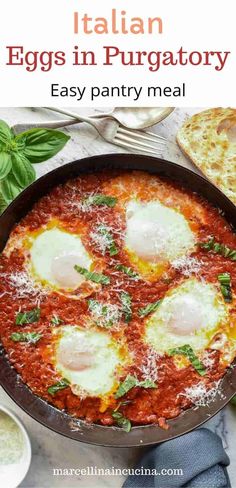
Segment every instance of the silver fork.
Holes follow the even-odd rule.
[[[71,119],[43,122],[35,122],[23,124],[17,124],[12,127],[15,134],[33,128],[53,128],[51,129],[61,128],[83,122],[87,123],[94,127],[102,138],[108,142],[127,149],[157,156],[160,155],[165,147],[167,141],[164,137],[148,132],[134,130],[125,128],[117,121],[109,117],[102,118],[102,113],[101,118],[85,117],[69,111],[59,108],[45,107],[45,108],[70,117]]]
[[[148,131],[136,130],[125,128],[116,120],[112,119],[112,117],[107,117],[102,118],[102,113],[100,118],[87,117],[81,116],[73,112],[59,108],[51,107],[43,107],[49,110],[68,116],[81,122],[86,122],[94,127],[102,138],[108,142],[127,149],[157,156],[161,154],[166,145],[167,140],[163,137]]]

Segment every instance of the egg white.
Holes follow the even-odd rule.
[[[188,279],[167,294],[164,298],[159,307],[153,315],[147,319],[144,340],[160,353],[164,353],[173,348],[180,347],[186,344],[190,345],[195,351],[201,351],[208,347],[211,340],[220,328],[225,326],[228,316],[228,310],[223,300],[216,287],[212,284],[199,281],[196,279]]]
[[[57,289],[61,289],[67,291],[73,291],[86,280],[84,277],[74,269],[75,264],[90,270],[92,260],[89,255],[84,246],[79,235],[69,233],[56,227],[44,230],[35,236],[31,237],[30,256],[29,261],[29,268],[33,276],[45,284]]]
[[[140,271],[145,273],[145,263],[153,268],[152,271],[163,266],[184,255],[194,248],[195,242],[195,236],[190,227],[189,224],[183,215],[175,209],[167,207],[158,201],[152,201],[143,203],[133,200],[128,203],[126,210],[126,224],[125,247],[129,254],[131,260],[136,264]]]
[[[55,333],[57,337],[56,343],[55,360],[55,368],[61,376],[67,379],[71,384],[71,388],[74,394],[84,397],[84,396],[101,397],[108,394],[116,389],[118,384],[118,373],[125,361],[121,348],[107,332],[98,330],[84,329],[77,326],[64,326],[56,329]]]

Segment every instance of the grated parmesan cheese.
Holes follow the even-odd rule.
[[[201,268],[202,262],[197,260],[196,258],[188,256],[184,256],[174,260],[172,263],[172,267],[173,267],[177,270],[181,271],[184,276],[188,277],[199,272]]]
[[[4,412],[0,410],[0,466],[16,463],[19,461],[22,456],[24,447],[23,435],[20,429],[14,420],[8,415]]]
[[[144,360],[139,368],[138,368],[142,375],[143,380],[150,380],[154,382],[158,381],[158,373],[156,361],[160,357],[157,352],[152,349],[148,349],[147,354]]]
[[[121,308],[117,305],[116,304],[104,303],[93,300],[93,302],[91,299],[90,311],[92,316],[99,326],[104,327],[116,326],[119,322],[121,320],[122,314]]]
[[[90,232],[90,236],[92,240],[96,245],[98,249],[103,255],[106,253],[107,249],[109,249],[111,242],[110,234],[112,231],[111,227],[106,226],[108,225],[101,224],[95,229],[97,230]],[[104,231],[106,232],[101,232]]]
[[[211,369],[215,362],[214,357],[212,357],[212,350],[211,352],[207,351],[205,351],[203,357],[202,356],[201,360],[205,367]]]
[[[28,274],[29,273],[22,271],[24,272],[18,272],[6,274],[2,274],[1,276],[6,278],[11,287],[14,289],[18,298],[36,297],[36,296],[40,299],[47,294],[47,288],[41,288],[40,284],[36,283]]]
[[[204,382],[200,382],[192,387],[189,387],[184,390],[184,393],[180,394],[180,396],[183,396],[190,400],[195,406],[208,406],[209,404],[215,400],[217,394],[220,393],[221,397],[222,398],[223,398],[223,394],[219,391],[221,380],[214,382],[212,387],[208,390]]]

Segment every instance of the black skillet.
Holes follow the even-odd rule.
[[[87,425],[81,421],[79,426],[72,418],[64,412],[56,409],[35,395],[30,390],[18,377],[16,372],[10,365],[2,347],[0,353],[0,383],[13,400],[26,412],[36,420],[45,426],[72,439],[88,443],[106,446],[122,447],[152,445],[179,436],[197,427],[214,415],[227,404],[236,391],[236,368],[229,369],[222,381],[221,394],[217,394],[215,401],[208,406],[188,409],[176,418],[168,422],[170,426],[169,430],[164,430],[155,425],[135,427],[128,433],[118,428],[105,427],[97,425]],[[223,211],[226,219],[236,229],[236,208],[225,195],[208,181],[191,171],[176,164],[164,160],[141,155],[119,154],[109,154],[96,156],[78,160],[54,170],[39,179],[22,192],[6,210],[0,218],[0,252],[3,250],[10,233],[15,224],[28,213],[36,201],[46,194],[55,186],[81,174],[98,171],[102,169],[119,169],[142,170],[158,175],[170,178],[204,197],[211,203]]]

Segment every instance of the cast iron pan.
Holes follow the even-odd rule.
[[[105,427],[96,425],[87,425],[83,422],[77,427],[72,417],[48,404],[31,392],[29,388],[19,380],[16,372],[10,365],[2,347],[0,353],[0,383],[13,400],[26,412],[43,425],[72,439],[88,443],[106,446],[122,447],[152,445],[179,436],[199,426],[223,408],[236,392],[236,369],[229,369],[223,379],[222,386],[223,395],[218,394],[215,400],[207,407],[194,408],[187,410],[175,419],[168,422],[170,426],[169,430],[164,430],[155,425],[135,427],[128,433],[118,428]],[[61,167],[40,178],[19,195],[3,214],[0,218],[0,252],[3,250],[10,232],[13,227],[32,207],[37,200],[47,193],[55,186],[83,173],[94,172],[103,169],[119,169],[144,170],[154,174],[170,178],[201,195],[224,212],[226,218],[236,229],[236,207],[229,201],[227,197],[209,182],[193,172],[178,165],[164,160],[141,155],[116,154],[91,157],[76,161]]]

